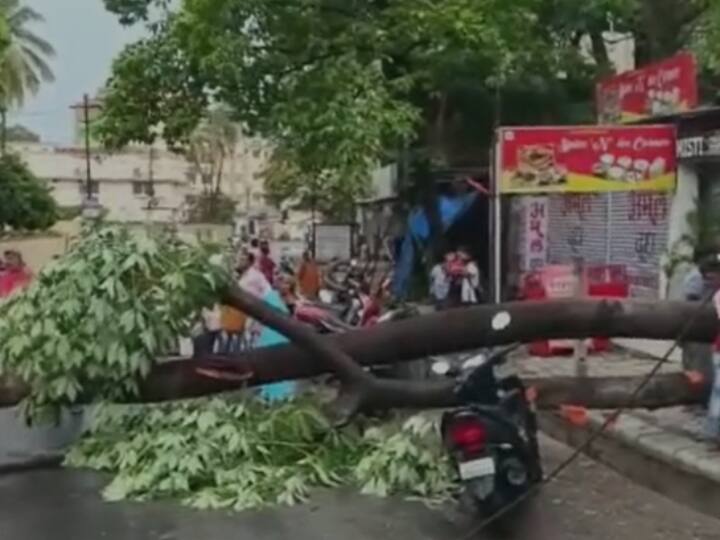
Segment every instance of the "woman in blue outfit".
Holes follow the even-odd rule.
[[[240,254],[237,269],[241,276],[239,282],[240,287],[261,299],[271,306],[289,315],[289,311],[277,290],[272,287],[261,271],[257,268],[254,254],[246,251]],[[246,327],[246,342],[250,348],[256,348],[274,346],[290,342],[285,336],[253,320],[248,320]],[[297,384],[293,381],[283,381],[261,387],[260,392],[263,399],[270,401],[286,400],[295,396],[297,391]]]

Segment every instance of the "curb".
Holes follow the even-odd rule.
[[[0,476],[36,470],[53,469],[60,468],[64,459],[64,454],[50,454],[48,455],[36,456],[30,457],[24,460],[13,463],[4,463],[0,464]]]
[[[626,413],[586,448],[584,453],[595,460],[613,469],[637,483],[672,500],[709,516],[720,519],[720,453],[711,451],[706,445],[691,438],[670,432],[644,421],[630,413]],[[540,428],[549,436],[574,448],[580,447],[604,422],[606,418],[602,412],[594,411],[587,413],[587,422],[581,426],[573,424],[556,413],[540,413],[539,418]]]

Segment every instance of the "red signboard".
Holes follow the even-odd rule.
[[[674,189],[676,177],[675,131],[673,126],[650,125],[646,126],[607,126],[502,128],[499,133],[499,170],[497,175],[500,192],[505,193],[581,192],[634,191],[638,190],[669,191]]]
[[[596,99],[600,124],[611,124],[629,122],[645,118],[687,111],[696,107],[698,103],[697,70],[694,56],[690,53],[683,53],[637,70],[627,72],[599,82],[596,88]]]

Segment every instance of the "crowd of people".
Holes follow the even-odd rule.
[[[321,275],[319,267],[309,251],[304,252],[298,264],[294,266],[288,259],[277,263],[272,255],[269,242],[253,239],[247,245],[239,247],[235,259],[235,273],[238,285],[243,289],[282,311],[291,312],[299,296],[313,300],[317,298],[321,284]],[[245,349],[274,344],[280,337],[269,329],[248,318],[242,313],[232,307],[219,305],[204,311],[200,326],[197,330],[194,342],[195,355],[206,354],[210,352],[231,353]]]
[[[430,295],[437,309],[442,309],[477,304],[483,302],[485,296],[480,271],[469,250],[463,247],[455,251],[450,251],[432,268],[430,276]]]

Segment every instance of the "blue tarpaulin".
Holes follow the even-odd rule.
[[[430,225],[429,220],[423,208],[417,208],[409,215],[407,229],[403,242],[400,255],[395,265],[392,284],[392,292],[396,298],[402,298],[406,296],[415,260],[416,246],[423,246],[430,238]],[[478,197],[478,193],[472,193],[459,197],[438,196],[438,206],[443,232],[447,231],[452,225],[466,213]]]

